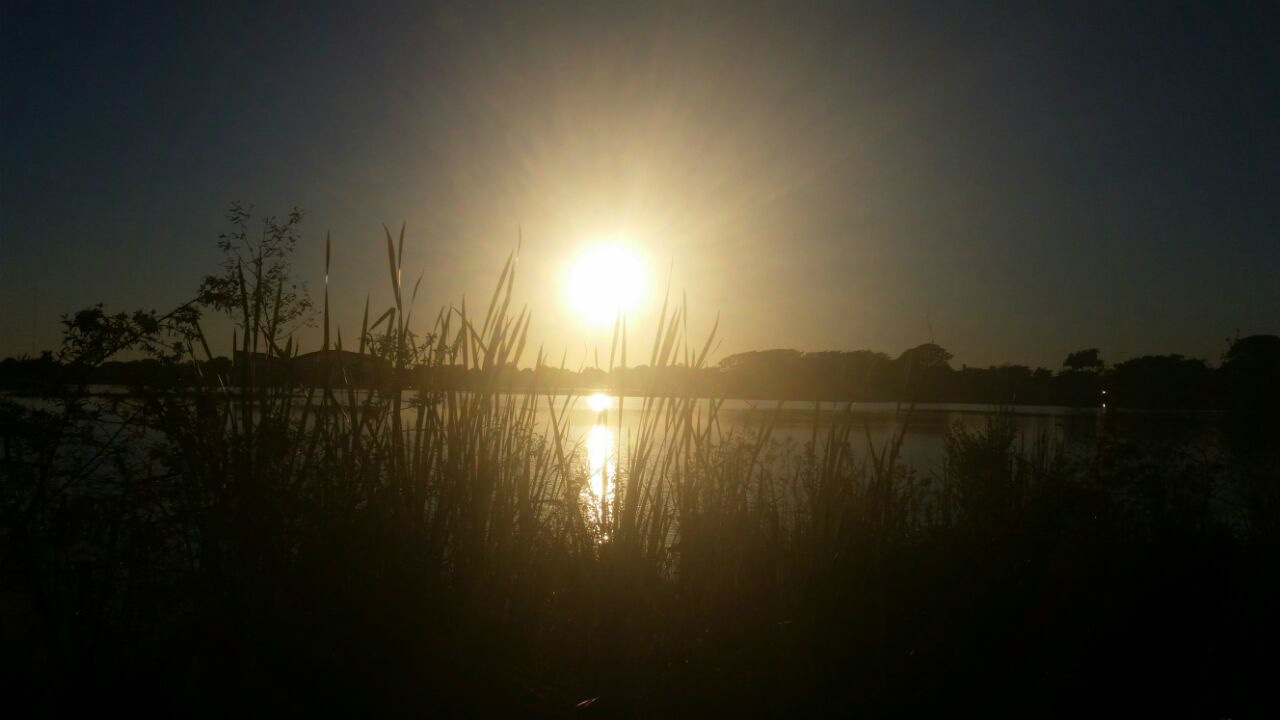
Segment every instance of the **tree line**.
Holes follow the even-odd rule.
[[[925,343],[894,356],[871,350],[804,352],[788,348],[736,353],[705,369],[637,366],[606,371],[596,368],[573,370],[550,367],[506,370],[504,385],[587,391],[606,390],[631,394],[690,394],[729,398],[846,401],[887,401],[1039,405],[1094,407],[1268,411],[1280,402],[1280,336],[1256,335],[1234,340],[1218,367],[1178,354],[1139,356],[1108,365],[1096,347],[1070,353],[1057,370],[1009,363],[985,368],[952,365],[953,354],[935,343]],[[468,387],[466,372],[460,367],[424,368],[415,380],[420,387],[441,390]]]
[[[680,366],[571,369],[546,365],[536,368],[503,367],[485,381],[510,390],[603,391],[631,394],[693,395],[766,400],[891,401],[1167,409],[1205,409],[1269,411],[1280,403],[1280,336],[1254,335],[1234,340],[1218,366],[1178,354],[1146,355],[1108,364],[1096,347],[1069,353],[1058,370],[1010,363],[984,368],[953,365],[953,354],[935,343],[924,343],[894,356],[871,350],[807,352],[788,348],[730,354],[714,366],[696,369]],[[92,371],[91,382],[115,385],[138,385],[162,380],[172,383],[176,374],[235,376],[236,363],[221,357],[188,368],[146,360],[104,362]],[[411,388],[429,391],[467,390],[481,383],[478,370],[451,365],[426,363],[404,369],[402,380]],[[38,358],[10,358],[0,361],[0,388],[17,391],[51,381],[69,370],[54,357],[47,353]],[[387,373],[371,372],[367,363],[347,368],[350,375],[369,384],[377,384]],[[353,353],[343,353],[343,362],[351,364]],[[302,385],[315,379],[303,376]]]

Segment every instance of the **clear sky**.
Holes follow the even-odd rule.
[[[346,338],[355,335],[366,290],[376,306],[389,298],[382,224],[407,223],[406,274],[424,273],[419,317],[466,294],[470,306],[483,304],[521,226],[525,240],[516,295],[533,310],[532,340],[575,365],[602,334],[587,329],[564,299],[563,277],[574,256],[596,238],[620,232],[650,260],[653,290],[631,325],[647,338],[668,265],[674,263],[673,287],[687,292],[696,333],[721,313],[722,355],[752,348],[902,350],[933,338],[971,366],[1009,361],[1057,367],[1069,350],[1098,345],[1110,361],[1137,354],[1176,352],[1217,361],[1230,335],[1280,331],[1280,11],[1275,3],[1062,3],[1058,10],[1020,1],[977,11],[974,3],[782,4],[723,3],[334,4],[120,3],[4,2],[0,30],[0,357],[29,350],[56,344],[58,315],[100,301],[112,309],[167,308],[187,299],[218,260],[214,244],[230,200],[282,215],[296,204],[306,213],[298,271],[319,289],[325,232],[334,238],[333,297]],[[226,351],[229,325],[210,322]]]

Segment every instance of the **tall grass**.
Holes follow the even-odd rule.
[[[969,704],[1034,713],[1113,690],[1140,707],[1177,707],[1175,677],[1197,680],[1199,708],[1250,710],[1260,701],[1250,635],[1269,615],[1276,574],[1262,561],[1271,548],[1213,519],[1200,504],[1155,504],[1106,452],[1081,460],[1044,437],[1025,447],[1002,417],[980,431],[953,430],[941,474],[921,475],[900,459],[911,410],[895,435],[878,444],[851,404],[816,414],[809,444],[791,451],[771,439],[778,413],[762,413],[756,432],[742,435],[721,427],[718,402],[688,392],[641,397],[634,431],[617,424],[622,450],[596,493],[568,428],[574,401],[537,385],[540,372],[515,393],[499,377],[514,363],[549,361],[526,346],[531,313],[512,306],[519,251],[508,257],[482,318],[460,304],[439,310],[426,334],[413,331],[418,285],[402,287],[403,232],[385,235],[393,304],[372,318],[367,301],[354,349],[386,359],[395,370],[372,385],[357,383],[329,309],[327,245],[322,316],[321,384],[304,386],[286,372],[257,377],[253,362],[228,375],[202,373],[196,386],[142,386],[104,416],[83,396],[63,397],[62,413],[23,416],[82,433],[79,442],[7,428],[5,447],[3,575],[9,625],[23,625],[5,677],[49,692],[33,696],[34,710],[87,710],[103,698],[216,714],[243,707],[446,714],[786,715],[825,708],[895,714]],[[238,272],[238,348],[286,361],[299,350],[283,328],[284,278],[274,288],[260,265]],[[705,365],[716,335],[691,343],[687,303],[664,303],[648,358],[652,367]],[[406,391],[408,368],[455,365],[478,371],[479,383],[467,391]],[[177,336],[197,371],[214,359],[197,319],[150,326],[149,342]],[[628,330],[618,318],[609,364],[627,365]]]

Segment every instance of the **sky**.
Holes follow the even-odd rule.
[[[1098,346],[1106,359],[1175,352],[1217,363],[1230,336],[1280,332],[1280,11],[1273,3],[1007,3],[977,9],[968,3],[297,3],[5,3],[0,14],[0,357],[55,347],[61,314],[100,302],[110,309],[167,309],[187,301],[220,260],[215,244],[233,200],[280,217],[296,206],[305,212],[295,269],[316,297],[323,282],[324,236],[333,238],[332,304],[345,338],[356,336],[366,295],[375,309],[391,302],[382,225],[406,226],[405,280],[422,276],[417,318],[467,297],[469,309],[485,305],[507,255],[522,237],[515,296],[532,310],[531,344],[574,367],[608,344],[608,330],[588,327],[565,299],[564,278],[576,255],[607,237],[621,236],[647,260],[650,292],[628,318],[634,344],[650,340],[666,283],[689,303],[691,336],[704,337],[719,315],[717,358],[752,349],[879,350],[893,354],[933,338],[969,366],[1009,362],[1058,367],[1069,351]],[[232,325],[224,318],[205,319],[216,350],[228,352]],[[301,329],[303,350],[318,347],[319,331]]]

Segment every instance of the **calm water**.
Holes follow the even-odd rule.
[[[940,462],[946,430],[956,423],[973,428],[984,426],[997,410],[993,407],[973,405],[918,405],[909,414],[906,405],[900,407],[895,403],[856,403],[853,407],[857,436],[863,446],[868,431],[873,442],[880,446],[906,425],[902,452],[904,461],[924,471]],[[721,405],[717,417],[721,435],[755,433],[776,411],[772,439],[802,446],[813,439],[816,411],[820,437],[834,411],[844,409],[844,404],[787,401],[780,405],[773,401],[728,400]],[[629,438],[633,444],[642,414],[643,399],[609,397],[602,411],[591,407],[593,397],[577,397],[569,416],[569,440],[583,445],[598,456],[619,447],[625,456]],[[1100,410],[1023,406],[1010,409],[1016,427],[1028,442],[1038,436],[1069,438],[1073,441],[1092,442],[1100,422]],[[548,422],[549,414],[544,401],[539,410],[540,422]],[[699,402],[700,415],[705,419],[707,402]],[[596,407],[602,405],[600,396],[594,396]],[[564,398],[556,398],[558,408]]]
[[[629,450],[636,444],[644,407],[644,398],[607,396],[602,393],[571,398],[566,439],[588,464],[590,482],[584,489],[589,506],[602,497],[610,498],[616,462],[627,465]],[[894,403],[855,403],[855,447],[865,450],[867,435],[879,448],[906,424],[902,450],[903,459],[922,473],[937,469],[942,459],[945,431],[956,422],[975,428],[987,422],[995,409],[976,406],[944,405],[917,406],[911,413]],[[820,441],[835,409],[843,410],[845,405],[832,403],[726,400],[715,414],[719,437],[754,437],[768,421],[773,421],[771,439],[799,450],[814,440],[815,422]],[[1027,439],[1043,434],[1056,438],[1068,432],[1068,424],[1098,425],[1098,412],[1039,407],[1014,409],[1015,424]],[[551,415],[546,398],[539,405],[538,422],[545,429]],[[696,423],[706,424],[709,402],[698,402]],[[567,398],[560,395],[551,399],[558,412]]]
[[[1186,459],[1197,463],[1195,472],[1213,472],[1217,489],[1216,503],[1230,505],[1241,487],[1235,477],[1247,475],[1280,479],[1280,446],[1275,429],[1222,414],[1125,411],[1036,406],[996,407],[958,404],[919,404],[910,412],[894,403],[855,403],[851,440],[855,454],[865,456],[868,433],[878,449],[905,425],[901,459],[922,475],[940,472],[943,463],[946,432],[956,424],[971,429],[981,428],[999,413],[1009,413],[1019,437],[1015,443],[1030,451],[1038,440],[1063,443],[1067,452],[1088,458],[1101,439],[1120,443],[1132,448],[1131,459],[1144,457],[1176,467]],[[581,454],[589,467],[591,480],[583,493],[590,506],[611,495],[617,452],[625,468],[629,450],[634,444],[643,408],[642,398],[622,398],[619,424],[619,398],[579,396],[569,412],[567,439]],[[833,411],[845,404],[802,402],[786,402],[777,416],[771,438],[800,449],[812,441],[817,410],[819,441]],[[755,432],[779,405],[775,402],[725,401],[717,415],[721,436]],[[549,416],[544,399],[538,420],[545,424]],[[699,407],[705,418],[706,402]]]
[[[911,411],[894,403],[854,403],[854,424],[854,451],[865,451],[867,434],[878,448],[906,425],[901,458],[921,473],[941,469],[946,431],[955,424],[976,430],[991,420],[997,412],[1008,412],[1023,444],[1029,449],[1037,439],[1063,442],[1069,450],[1087,451],[1102,435],[1123,437],[1158,453],[1163,448],[1200,448],[1207,452],[1218,452],[1226,448],[1251,452],[1265,451],[1269,444],[1256,438],[1239,438],[1228,429],[1222,416],[1204,413],[1155,413],[1039,406],[994,407],[983,405],[947,404],[919,404]],[[628,448],[634,444],[642,414],[643,398],[577,396],[569,410],[567,440],[583,450],[594,469],[613,462],[613,454],[620,451],[625,465]],[[833,411],[844,409],[844,403],[783,402],[771,435],[775,440],[793,443],[799,449],[812,440],[817,411],[819,438]],[[779,406],[777,402],[732,400],[723,402],[717,417],[721,436],[754,433]],[[539,423],[549,422],[546,398],[539,404]],[[700,414],[705,418],[707,402],[699,403]],[[553,398],[558,410],[565,397]]]
[[[1038,438],[1064,442],[1069,448],[1088,449],[1103,435],[1120,435],[1150,449],[1191,447],[1238,456],[1262,457],[1264,462],[1273,462],[1278,444],[1261,434],[1232,428],[1226,417],[1209,413],[1151,413],[1041,406],[997,407],[961,404],[918,404],[912,410],[894,403],[854,403],[854,451],[865,451],[867,434],[879,448],[905,425],[902,459],[921,473],[941,468],[946,430],[956,424],[977,430],[999,412],[1009,413],[1022,442],[1029,448]],[[538,401],[538,430],[545,430],[551,416],[549,405],[553,403],[557,413],[569,401],[567,442],[581,453],[594,470],[614,463],[616,453],[621,453],[624,466],[631,446],[636,442],[645,399],[597,394],[541,396]],[[813,438],[816,411],[820,436],[832,413],[845,407],[843,403],[788,402],[729,400],[722,403],[717,416],[718,436],[751,435],[769,418],[775,418],[772,439],[801,448]],[[124,395],[124,388],[101,386],[91,389],[99,395]],[[705,421],[709,402],[698,402],[699,416]],[[39,406],[38,400],[14,398],[25,404]]]

